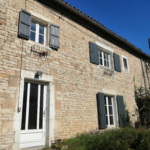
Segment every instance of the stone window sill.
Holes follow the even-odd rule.
[[[102,70],[110,71],[114,73],[116,71],[114,69],[110,68],[100,65],[99,64],[99,68],[104,69]]]
[[[47,49],[51,50],[51,48],[49,46],[38,43],[30,40],[27,42],[32,45],[33,47],[33,45],[37,45],[41,47],[43,47]]]

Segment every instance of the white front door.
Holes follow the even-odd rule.
[[[26,82],[24,84],[23,102],[22,113],[21,127],[20,142],[20,148],[28,147],[45,145],[45,132],[46,126],[45,122],[46,114],[45,104],[46,100],[46,93],[47,89],[46,85],[32,83]]]

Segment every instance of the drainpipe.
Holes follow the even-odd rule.
[[[141,58],[141,62],[142,72],[144,81],[145,93],[147,89],[147,87],[145,75],[143,64],[143,62]]]

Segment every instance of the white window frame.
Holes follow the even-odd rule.
[[[103,66],[109,69],[113,69],[114,67],[112,62],[113,58],[113,55],[112,55],[114,52],[113,48],[110,47],[105,45],[105,44],[102,43],[98,41],[96,41],[97,46],[98,44],[99,50],[100,51],[106,53],[109,55],[109,67],[102,65],[100,65],[100,62],[99,65],[100,66]],[[100,60],[100,55],[99,58]],[[103,61],[104,61],[104,60],[103,59]],[[104,65],[104,62],[103,63]]]
[[[115,99],[115,97],[114,96],[106,95],[105,94],[106,100],[106,105],[108,114],[109,116],[109,110],[108,101],[108,97],[111,97],[112,102],[113,114],[113,120],[114,124],[112,125],[110,125],[110,119],[108,116],[108,123],[107,127],[109,128],[114,127],[116,127],[116,124],[118,116],[117,113],[118,115],[117,110],[117,105]]]
[[[37,21],[30,21],[36,24],[35,38],[35,41],[33,42],[36,42],[40,44],[42,43],[39,43],[39,33],[40,35],[39,31],[39,27],[40,25],[43,26],[44,28],[44,44],[42,45],[46,45],[46,30],[47,28],[43,25],[41,25],[42,24],[35,22]],[[30,28],[30,33],[32,31]],[[32,41],[31,39],[30,41]],[[33,30],[33,32],[34,32],[34,31]]]
[[[126,56],[122,55],[122,59],[123,71],[129,73],[129,67],[128,58]],[[127,61],[127,71],[124,67],[124,62],[123,61],[124,57]]]
[[[111,63],[110,54],[101,50],[99,50],[99,65],[101,66],[107,67],[107,68],[111,68]],[[104,54],[105,52],[108,56],[109,67],[105,66],[104,63]],[[103,62],[102,66],[100,63],[100,51],[102,54],[102,64]]]
[[[37,104],[38,108],[37,109],[37,121],[36,126],[38,127],[34,130],[40,131],[42,131],[45,126],[45,120],[44,122],[45,116],[43,116],[43,121],[42,119],[43,124],[43,128],[41,129],[39,129],[39,120],[40,106],[39,108],[40,104],[40,98],[41,94],[40,96],[41,92],[41,85],[43,85],[43,84],[40,84],[36,83],[38,86],[38,92],[35,94],[39,95],[36,97],[38,97]],[[28,86],[27,91],[27,96],[26,111],[26,116],[25,121],[26,119],[25,123],[26,121],[25,126],[25,130],[21,130],[21,132],[27,131],[28,130],[32,130],[30,129],[28,129],[29,114],[29,104],[30,90],[31,83],[29,82],[27,82],[27,88]],[[45,98],[46,100],[45,94],[46,96],[45,92],[47,89],[48,88],[44,85],[43,90],[44,91],[43,96],[43,112],[44,112],[46,108],[45,107]],[[33,130],[35,129],[32,129]]]

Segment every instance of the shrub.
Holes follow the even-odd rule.
[[[69,150],[150,150],[150,131],[146,129],[142,128],[135,129],[133,128],[125,127],[127,128],[123,128],[112,130],[102,132],[104,133],[96,134],[91,134],[85,133],[78,135],[74,138],[69,139],[63,142],[64,145],[68,145]]]

